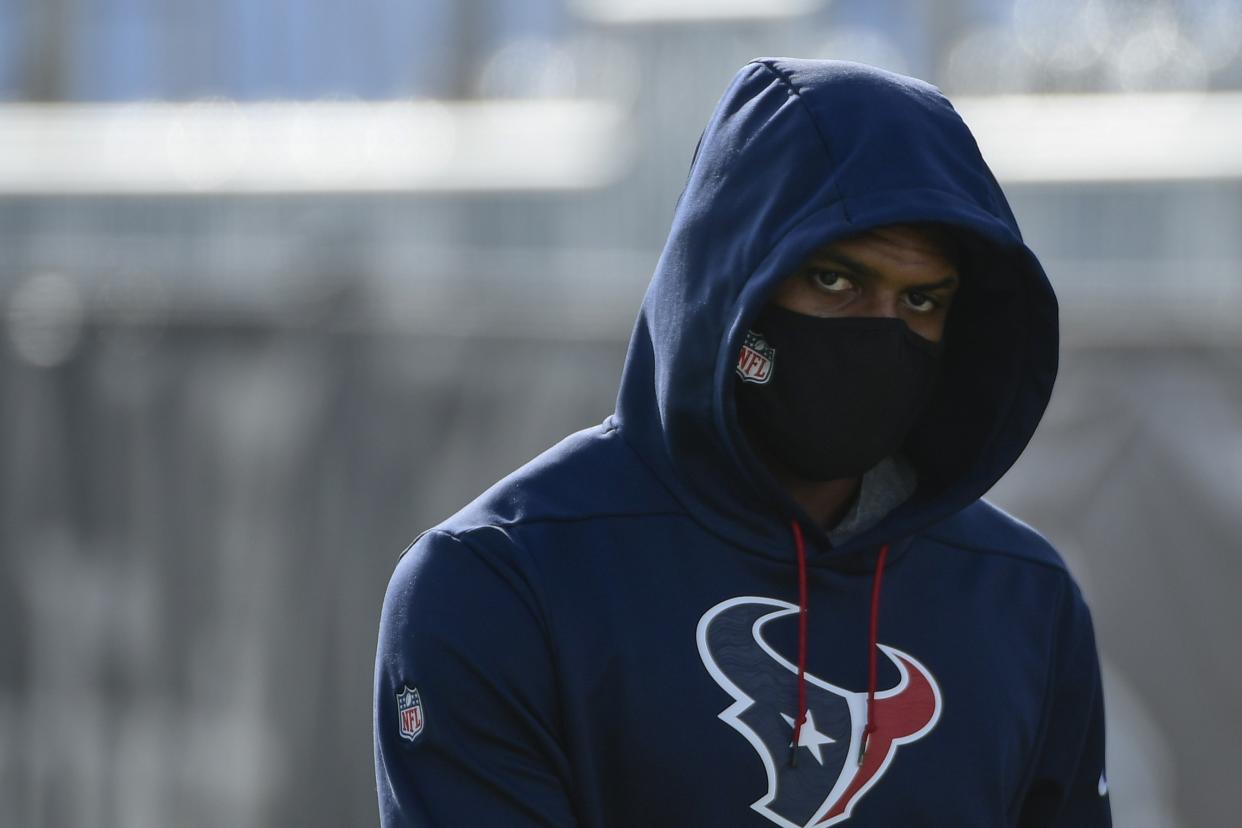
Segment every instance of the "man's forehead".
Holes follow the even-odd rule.
[[[829,253],[836,249],[857,251],[870,249],[880,253],[898,253],[904,251],[943,258],[956,264],[960,259],[961,240],[956,233],[942,225],[929,223],[915,224],[911,223],[879,226],[820,246],[814,252],[818,254]]]

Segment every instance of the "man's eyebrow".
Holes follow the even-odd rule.
[[[923,291],[933,291],[957,287],[960,281],[957,275],[953,274],[936,282],[911,286],[912,289]]]
[[[833,250],[821,250],[811,255],[811,263],[827,260],[844,265],[853,271],[874,279],[881,275],[874,269],[847,255]],[[959,276],[955,273],[935,282],[922,284],[912,285],[911,289],[926,291],[939,290],[958,286],[960,282]]]
[[[846,266],[854,271],[870,277],[875,278],[879,275],[875,270],[845,254],[832,250],[820,250],[812,254],[811,260],[814,262],[826,259]]]

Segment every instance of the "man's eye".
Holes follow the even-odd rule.
[[[910,308],[918,312],[929,312],[933,310],[938,306],[938,302],[934,298],[927,294],[915,291],[907,294],[907,303]]]
[[[847,277],[835,271],[827,270],[815,270],[810,273],[812,282],[819,288],[831,293],[841,293],[854,288],[854,283]]]

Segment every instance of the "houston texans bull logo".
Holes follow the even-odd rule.
[[[807,673],[807,716],[799,737],[800,761],[792,768],[788,760],[796,711],[797,667],[774,650],[764,638],[763,629],[770,621],[798,613],[797,605],[762,597],[737,597],[718,604],[703,615],[697,627],[698,651],[711,677],[736,700],[718,716],[745,737],[757,751],[767,772],[768,791],[750,807],[784,828],[830,826],[847,820],[855,804],[882,776],[893,760],[898,746],[922,738],[936,725],[942,707],[937,682],[921,663],[895,648],[878,645],[899,671],[900,679],[895,687],[876,693],[876,729],[860,765],[859,755],[866,714],[867,693],[844,690]]]

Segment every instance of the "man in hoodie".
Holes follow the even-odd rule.
[[[572,435],[418,538],[398,563],[384,602],[375,680],[375,751],[381,815],[384,825],[614,828],[635,826],[1109,826],[1099,668],[1089,613],[1061,558],[1036,532],[980,499],[1022,452],[1045,409],[1057,370],[1057,305],[1051,289],[964,123],[937,89],[919,81],[857,64],[779,58],[756,60],[739,70],[704,131],[629,347],[616,412],[600,426]]]

